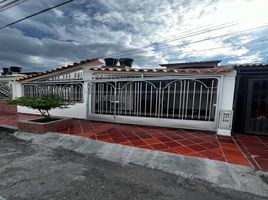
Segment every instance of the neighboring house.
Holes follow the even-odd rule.
[[[108,66],[117,64],[116,60],[106,60],[106,65],[102,66],[104,61],[96,58],[46,72],[20,79],[13,84],[13,97],[28,96],[34,96],[47,93],[55,93],[67,100],[73,101],[75,104],[64,110],[56,109],[51,112],[56,116],[63,116],[93,120],[146,125],[214,131],[222,135],[231,135],[231,123],[233,107],[233,97],[234,93],[236,72],[232,66],[222,67],[218,66],[219,61],[213,61],[189,63],[179,63],[160,65],[163,67],[154,69],[142,68],[134,68],[125,65],[130,65],[132,61],[128,59],[122,61],[120,66]],[[25,113],[38,113],[34,111],[23,107],[18,107],[18,112]]]
[[[11,81],[15,80],[15,78],[14,77],[10,78],[12,77],[5,78],[7,77],[1,77],[0,75],[0,100],[10,98],[12,96],[11,87]]]
[[[14,67],[10,68],[12,69],[8,68],[3,68],[3,71],[0,76],[0,99],[4,99],[9,98],[12,96],[11,87],[11,81],[15,81],[18,76],[18,74],[17,73],[13,73]]]
[[[6,103],[6,99],[11,98],[12,96],[12,91],[11,82],[23,77],[27,77],[28,74],[33,74],[31,73],[22,73],[20,67],[15,67],[14,66],[7,68],[3,68],[3,70],[0,76],[0,113],[5,114],[13,114],[17,112],[16,106],[14,105],[10,105]]]
[[[234,123],[233,130],[234,132],[250,134],[255,134],[268,135],[268,63],[263,63],[261,64],[255,64],[235,65],[234,67],[237,71],[237,76],[235,93],[234,106]]]
[[[21,78],[26,77],[29,75],[38,74],[35,72],[21,72],[21,67],[18,67],[12,66],[8,68],[6,67],[2,68],[2,72],[0,76],[0,99],[4,99],[12,97],[11,86],[11,82]]]

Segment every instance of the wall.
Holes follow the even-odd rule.
[[[77,103],[73,105],[72,105],[65,109],[54,109],[50,111],[50,114],[53,116],[60,116],[65,117],[80,118],[85,119],[86,117],[86,104],[84,103]],[[20,106],[18,106],[18,113],[38,114],[41,114],[36,110],[35,110]]]
[[[221,92],[219,102],[219,111],[233,111],[234,92],[235,90],[236,71],[232,71],[234,72],[231,72],[222,76]],[[219,135],[231,136],[231,129],[222,129],[218,128],[217,133]],[[218,118],[219,120],[219,115]],[[219,124],[219,121],[218,122]]]
[[[83,86],[84,95],[83,97],[84,101],[81,103],[76,103],[72,105],[68,106],[68,108],[64,109],[54,109],[50,111],[50,114],[53,116],[59,116],[66,117],[79,118],[86,119],[87,113],[86,109],[87,105],[87,98],[86,92],[85,94],[87,87],[85,83]],[[18,113],[22,113],[37,114],[41,114],[36,110],[35,110],[20,106],[18,106]]]
[[[222,99],[220,103],[220,108],[223,110],[228,110],[232,109],[233,105],[234,92],[235,84],[235,80],[236,74],[234,73],[235,74],[230,74],[226,75],[223,77],[222,90]]]
[[[0,100],[0,114],[16,114],[17,112],[17,107],[16,105],[12,105],[7,103],[6,100]]]
[[[68,117],[86,119],[87,117],[87,106],[88,98],[87,100],[88,86],[88,81],[85,81],[90,79],[91,79],[91,73],[92,73],[89,69],[90,65],[84,65],[83,68],[83,79],[85,80],[84,84],[83,85],[83,100],[85,100],[81,103],[76,103],[72,105],[65,109],[54,109],[49,112],[53,116],[57,116]],[[13,82],[12,84],[13,98],[20,97],[22,96],[22,90],[21,83],[19,82]],[[38,114],[41,114],[36,110],[35,110],[20,106],[18,106],[18,113]]]
[[[17,123],[18,129],[22,131],[39,133],[54,132],[60,130],[64,130],[72,127],[73,126],[72,119],[70,118],[65,118],[60,120],[48,122],[46,123],[34,122],[26,120],[19,120]]]

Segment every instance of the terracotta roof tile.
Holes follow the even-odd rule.
[[[143,72],[164,73],[195,73],[199,74],[206,73],[222,73],[229,72],[234,70],[234,66],[223,67],[207,68],[156,68],[131,68],[113,67],[109,67],[105,66],[107,67],[91,67],[90,70],[97,71],[107,71],[128,72]],[[45,72],[41,72],[36,74],[29,75],[26,77],[22,77],[17,80],[18,81],[22,81],[26,80],[43,76],[52,73],[58,72],[62,70],[69,69],[73,68],[80,65],[100,60],[97,58],[92,58],[94,59],[90,59],[84,60],[78,63],[74,63],[70,65],[64,66],[54,69],[49,70]]]
[[[29,75],[26,77],[22,77],[16,80],[18,81],[22,81],[27,80],[33,78],[34,78],[45,75],[52,73],[62,71],[60,70],[70,69],[79,65],[90,63],[96,61],[100,60],[97,58],[92,58],[94,59],[89,59],[81,61],[78,63],[74,63],[70,65],[59,67],[55,69],[51,69],[46,71],[47,72],[41,72],[36,74],[30,75]]]
[[[232,67],[227,67],[209,68],[204,68],[198,69],[200,68],[186,69],[150,69],[132,68],[127,68],[109,67],[93,67],[89,69],[95,71],[112,71],[131,72],[151,72],[158,73],[156,72],[163,73],[195,73],[199,74],[206,73],[221,73],[230,72],[234,70],[234,68]]]

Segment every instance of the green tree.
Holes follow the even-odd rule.
[[[47,94],[47,95],[38,96],[34,97],[29,97],[25,96],[14,99],[10,99],[6,101],[9,103],[27,107],[33,109],[37,109],[44,117],[48,121],[52,120],[49,112],[52,109],[59,108],[64,109],[62,108],[67,108],[70,103],[55,95],[51,94]]]

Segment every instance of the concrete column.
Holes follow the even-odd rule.
[[[88,118],[88,114],[91,113],[91,95],[89,86],[91,79],[92,81],[92,75],[93,73],[90,69],[89,71],[89,66],[85,66],[84,68],[83,66],[83,78],[84,82],[83,87],[83,91],[84,99],[86,107],[85,110],[86,108],[86,118]]]
[[[12,98],[22,97],[20,96],[22,96],[22,84],[19,82],[15,81],[11,83],[12,89]]]
[[[235,85],[236,71],[234,71],[224,75],[222,79],[221,95],[219,105],[219,116],[217,133],[218,135],[231,136],[232,125],[233,105],[234,95]],[[229,124],[227,123],[222,123],[222,117],[225,115],[222,115],[223,112],[230,113],[230,120]]]

